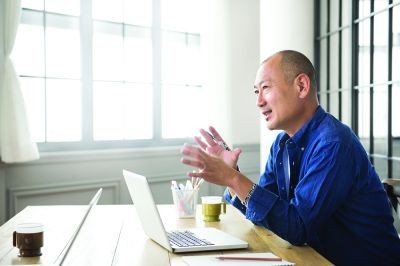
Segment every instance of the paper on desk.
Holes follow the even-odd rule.
[[[217,259],[218,256],[231,257],[246,257],[269,258],[277,258],[277,256],[272,253],[268,252],[269,253],[240,253],[220,255],[191,256],[182,256],[183,261],[187,263],[187,265],[194,266],[203,266],[205,265],[210,266],[217,265],[215,266],[222,265],[237,266],[241,266],[245,264],[247,266],[257,266],[261,265],[266,266],[274,266],[295,265],[295,264],[284,260],[280,261],[253,261],[249,260],[245,261],[241,260],[221,260]]]

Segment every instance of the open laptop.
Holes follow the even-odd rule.
[[[199,228],[181,229],[169,232],[166,232],[153,198],[150,188],[147,181],[146,177],[123,169],[123,174],[131,197],[145,233],[150,238],[169,251],[176,253],[215,250],[239,249],[248,247],[248,243],[242,240],[214,228]],[[181,238],[181,233],[185,239],[189,235],[189,240],[184,240],[183,244],[176,238]],[[200,240],[191,240],[193,238],[196,238]]]

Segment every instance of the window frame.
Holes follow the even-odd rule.
[[[161,23],[161,0],[152,0],[152,26],[150,26],[152,45],[152,71],[153,77],[152,84],[153,106],[152,137],[148,139],[110,140],[94,140],[93,127],[93,82],[93,56],[92,52],[93,38],[93,21],[104,21],[92,19],[92,0],[84,1],[80,0],[80,15],[68,15],[51,12],[45,10],[38,10],[27,8],[22,8],[22,12],[29,11],[41,13],[43,17],[43,22],[44,32],[46,32],[46,14],[53,14],[75,18],[79,19],[79,29],[81,53],[81,76],[79,80],[81,83],[82,103],[81,110],[81,141],[47,142],[47,136],[45,136],[45,142],[38,142],[38,147],[40,152],[72,151],[81,150],[104,149],[121,149],[126,148],[172,146],[180,145],[185,142],[192,143],[194,142],[191,137],[179,138],[162,138],[162,110],[161,106],[162,102],[162,71],[161,67],[162,53],[162,37],[163,31]],[[23,78],[29,77],[48,79],[46,72],[43,77],[23,75],[19,76]],[[198,35],[201,40],[201,33],[185,32],[181,31],[182,34]],[[201,87],[206,94],[204,84],[194,84],[198,87]],[[134,25],[121,22],[122,28],[126,25]],[[114,22],[105,21],[109,24]],[[47,126],[45,125],[45,135]]]
[[[400,84],[400,80],[393,80],[392,76],[393,70],[393,9],[397,6],[399,9],[400,1],[389,0],[386,6],[377,10],[374,7],[375,0],[369,0],[370,6],[369,13],[362,17],[359,17],[360,4],[361,0],[348,2],[351,11],[347,14],[342,14],[342,9],[339,7],[339,23],[338,28],[332,30],[329,24],[331,12],[330,7],[330,0],[325,1],[327,10],[324,10],[322,0],[314,0],[314,17],[316,22],[315,31],[315,49],[314,56],[316,60],[316,68],[320,71],[327,70],[327,73],[320,73],[318,80],[318,87],[319,99],[323,93],[327,93],[327,99],[328,105],[323,107],[329,112],[331,108],[330,94],[334,88],[329,88],[330,62],[330,46],[327,47],[328,53],[327,60],[320,55],[323,54],[322,40],[327,39],[329,44],[329,37],[338,33],[339,37],[339,47],[338,51],[333,51],[339,55],[339,74],[337,77],[339,80],[339,93],[341,89],[342,74],[341,67],[343,63],[341,60],[342,56],[342,31],[348,27],[351,31],[350,45],[351,45],[351,105],[351,121],[350,125],[354,132],[359,136],[360,115],[359,111],[361,90],[368,89],[370,110],[368,123],[369,127],[368,146],[366,149],[372,163],[376,164],[378,159],[386,163],[387,175],[379,174],[381,179],[387,178],[400,177],[395,173],[393,163],[400,164],[400,158],[393,155],[394,141],[400,141],[399,137],[393,137],[393,106],[392,101],[393,89],[393,85]],[[388,38],[387,41],[387,77],[386,82],[374,82],[374,32],[375,34],[374,22],[375,16],[387,11],[388,16],[387,23]],[[376,88],[384,86],[387,93],[387,123],[387,132],[384,138],[386,147],[386,152],[377,152],[375,149],[374,112],[379,112],[378,108],[374,105],[374,95]],[[359,79],[359,24],[365,20],[369,20],[369,74],[370,80],[369,84],[360,84]],[[326,30],[320,28],[323,20],[323,15],[325,11],[327,14],[327,26]],[[349,16],[350,25],[341,25],[342,15]],[[342,103],[339,99],[338,104],[339,114],[338,119],[342,121]],[[327,87],[325,91],[321,90],[322,85],[325,81],[327,83]],[[324,64],[328,66],[322,70],[320,66]],[[342,0],[339,0],[339,6],[342,7]],[[321,80],[321,76],[326,78],[328,80]],[[386,108],[382,106],[377,106],[380,108]]]

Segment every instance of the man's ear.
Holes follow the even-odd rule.
[[[310,92],[311,90],[311,84],[310,79],[306,74],[302,73],[295,78],[295,84],[298,90],[299,96],[301,98],[305,99]]]

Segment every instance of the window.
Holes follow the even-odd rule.
[[[368,153],[381,179],[388,178],[400,178],[400,122],[393,116],[400,113],[400,106],[395,101],[400,95],[400,1],[385,0],[331,1],[316,1],[316,17],[320,24],[316,38],[316,57],[320,72],[319,89],[319,95],[322,105],[339,119],[350,125],[357,134]]]
[[[22,0],[21,24],[18,31],[14,50],[12,55],[20,80],[33,136],[41,151],[73,149],[165,145],[180,143],[197,132],[198,124],[205,124],[206,118],[199,108],[193,108],[193,102],[204,102],[205,90],[203,85],[201,48],[202,36],[201,29],[202,9],[200,0],[175,0],[171,1],[149,0],[117,0],[113,1],[99,0]]]

